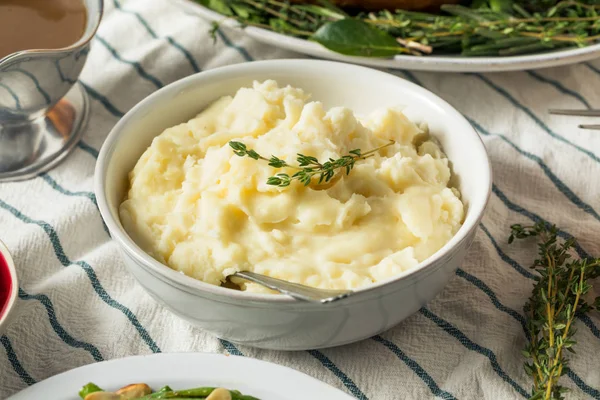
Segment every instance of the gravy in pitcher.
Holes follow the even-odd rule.
[[[56,49],[70,46],[75,43],[82,37],[85,30],[87,15],[83,0],[0,0],[0,59],[12,53],[23,50],[42,49]]]

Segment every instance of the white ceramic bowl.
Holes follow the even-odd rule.
[[[0,291],[6,290],[7,287],[10,287],[6,296],[6,301],[4,304],[0,302],[0,336],[4,333],[10,321],[11,316],[14,315],[14,310],[17,304],[18,284],[17,274],[13,260],[7,248],[4,243],[0,240],[0,278],[3,282],[0,282]],[[5,280],[8,274],[8,285]],[[1,294],[0,297],[4,297]]]
[[[95,187],[99,208],[114,240],[118,243],[127,267],[139,282],[157,301],[182,318],[220,337],[234,342],[257,347],[286,350],[299,350],[334,346],[361,340],[386,330],[415,312],[439,293],[462,261],[473,238],[489,197],[491,185],[491,170],[485,148],[478,135],[461,114],[431,92],[393,75],[360,66],[318,60],[271,60],[228,66],[193,75],[171,84],[146,98],[123,117],[108,136],[100,153],[96,168]],[[385,107],[406,105],[405,112],[413,121],[427,121],[431,131],[440,141],[452,164],[467,209],[464,223],[456,235],[439,251],[417,267],[395,277],[357,291],[355,295],[342,301],[325,305],[309,304],[281,295],[253,294],[210,285],[193,279],[171,269],[155,260],[138,247],[123,229],[119,219],[118,208],[126,193],[129,173],[153,139],[166,128],[188,120],[221,96],[234,94],[240,87],[251,85],[253,80],[272,79],[304,89],[327,106],[346,106],[361,114]]]

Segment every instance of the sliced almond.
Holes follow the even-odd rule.
[[[131,384],[124,387],[118,390],[116,394],[120,395],[122,399],[134,399],[142,397],[151,394],[152,392],[151,388],[147,384],[141,383]]]
[[[88,394],[85,398],[84,400],[121,400],[121,396],[115,393],[111,392],[93,392],[95,393]]]
[[[217,388],[205,399],[208,400],[232,400],[232,398],[229,390],[222,388]]]

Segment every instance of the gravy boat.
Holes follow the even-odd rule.
[[[83,0],[87,11],[86,25],[82,37],[75,43],[68,47],[56,49],[33,49],[16,52],[0,59],[0,182],[29,179],[57,165],[77,143],[81,137],[89,116],[89,100],[81,84],[77,81],[86,61],[91,41],[99,25],[103,11],[103,0]]]

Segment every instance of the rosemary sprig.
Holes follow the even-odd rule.
[[[318,184],[326,183],[332,180],[338,170],[344,170],[347,176],[354,167],[356,162],[370,157],[382,149],[392,145],[393,141],[364,153],[359,149],[350,150],[348,154],[338,159],[330,159],[322,164],[316,157],[297,154],[297,159],[298,165],[291,165],[280,158],[273,155],[269,158],[264,157],[252,149],[248,149],[244,143],[230,140],[229,144],[235,155],[242,157],[249,157],[255,160],[263,160],[268,162],[268,165],[274,168],[289,168],[297,170],[292,176],[286,173],[279,173],[268,178],[267,184],[282,187],[288,187],[294,179],[307,186],[313,181],[313,177],[318,176]]]
[[[523,239],[531,237],[538,237],[539,258],[534,261],[532,268],[538,273],[532,294],[524,308],[528,320],[527,327],[529,342],[522,354],[530,361],[524,364],[525,371],[533,378],[533,387],[530,400],[562,400],[568,389],[559,385],[559,378],[567,372],[568,366],[565,350],[574,353],[573,346],[577,343],[573,338],[575,331],[573,325],[575,317],[588,313],[600,303],[600,297],[595,300],[596,306],[587,303],[583,298],[591,289],[590,280],[600,276],[600,259],[573,259],[570,253],[576,245],[576,241],[573,237],[563,241],[557,240],[558,228],[540,222],[532,226],[512,225],[509,240],[510,244],[516,239]]]

